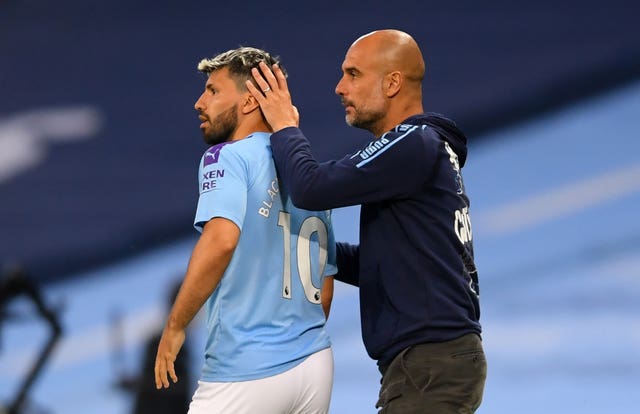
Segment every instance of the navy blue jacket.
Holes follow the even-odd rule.
[[[477,272],[474,264],[471,224],[469,216],[469,201],[465,193],[461,172],[467,156],[466,138],[453,122],[437,114],[422,114],[411,117],[355,153],[340,160],[319,163],[312,157],[310,145],[300,129],[290,127],[274,133],[271,138],[272,151],[281,180],[290,193],[293,203],[304,209],[321,210],[361,204],[359,247],[338,242],[338,280],[359,286],[363,342],[370,356],[381,365],[387,365],[403,348],[420,343],[447,341],[472,332],[480,334]]]

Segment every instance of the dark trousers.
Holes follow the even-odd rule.
[[[380,408],[379,414],[472,414],[481,404],[487,370],[487,366],[481,340],[477,334],[468,334],[454,340],[440,343],[426,343],[408,347],[395,357],[388,366],[380,367],[382,375],[380,395],[375,408]]]

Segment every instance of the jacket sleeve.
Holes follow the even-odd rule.
[[[336,243],[336,252],[338,272],[333,278],[337,280],[358,287],[359,285],[359,246],[341,242]]]
[[[374,202],[407,196],[421,187],[432,170],[434,153],[426,147],[422,138],[424,131],[420,126],[414,126],[406,130],[388,132],[380,138],[371,142],[360,150],[339,160],[320,163],[312,156],[310,143],[299,128],[291,127],[285,128],[271,135],[271,146],[278,171],[295,205],[308,210],[322,210]]]

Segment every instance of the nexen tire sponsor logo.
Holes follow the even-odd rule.
[[[216,170],[209,171],[204,173],[201,188],[201,194],[212,190],[216,188],[218,183],[217,182],[217,178],[223,178],[225,170]]]

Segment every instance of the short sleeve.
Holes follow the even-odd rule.
[[[199,186],[199,198],[194,223],[194,227],[201,232],[206,222],[216,217],[221,217],[233,221],[241,230],[246,212],[248,177],[245,160],[233,150],[232,143],[223,143],[212,147],[206,151],[200,162],[198,182]]]

